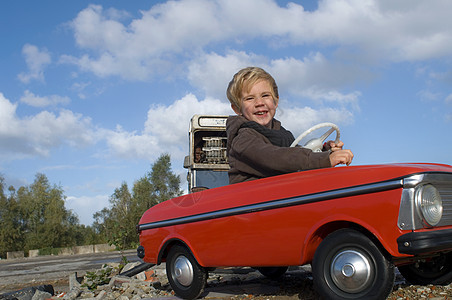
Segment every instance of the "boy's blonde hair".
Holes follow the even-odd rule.
[[[242,93],[244,89],[250,90],[255,83],[260,80],[264,80],[268,81],[271,87],[271,92],[276,105],[279,100],[278,88],[276,83],[274,79],[271,75],[261,68],[257,67],[248,67],[243,69],[242,69],[235,74],[229,84],[227,90],[227,96],[232,106],[236,107],[240,111],[242,107]]]

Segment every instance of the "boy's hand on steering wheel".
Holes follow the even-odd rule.
[[[330,140],[330,141],[324,143],[323,148],[322,150],[325,151],[331,150],[332,151],[342,150],[342,148],[344,144],[342,141],[338,141],[338,143],[333,142],[335,141]]]

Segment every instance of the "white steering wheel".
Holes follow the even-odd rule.
[[[310,149],[314,152],[321,152],[325,141],[335,130],[336,134],[335,143],[338,143],[340,138],[340,131],[337,125],[336,125],[332,123],[321,123],[314,126],[307,130],[297,137],[291,145],[290,147],[294,147],[295,146],[305,137],[312,132],[318,129],[325,127],[330,127],[330,129],[324,133],[321,137],[313,139],[312,139],[306,143],[303,147],[306,148]]]

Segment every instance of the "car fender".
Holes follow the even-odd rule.
[[[379,230],[364,220],[343,214],[337,214],[335,215],[331,215],[324,218],[312,226],[305,238],[301,258],[301,264],[311,263],[316,249],[327,235],[337,230],[344,228],[355,228],[358,230],[363,232],[373,240],[377,240],[387,253],[392,256],[406,256],[399,253],[397,248],[396,237],[400,236],[401,233],[391,238],[381,234]],[[394,243],[389,243],[390,239],[394,239]]]
[[[161,262],[166,261],[166,257],[171,247],[177,244],[182,245],[188,249],[192,254],[200,265],[203,265],[202,261],[199,256],[198,254],[193,247],[192,247],[190,242],[181,235],[176,233],[174,233],[174,234],[163,240],[159,248],[157,259],[158,264],[163,263]]]

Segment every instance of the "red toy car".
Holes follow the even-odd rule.
[[[144,213],[138,226],[140,237],[139,255],[148,263],[160,264],[165,261],[169,281],[176,294],[182,298],[191,299],[198,297],[204,290],[208,269],[235,266],[249,266],[257,268],[263,274],[270,277],[282,276],[289,266],[311,264],[315,289],[326,299],[385,299],[392,290],[394,282],[394,267],[398,267],[402,275],[413,284],[449,284],[452,280],[452,167],[448,165],[432,164],[389,164],[382,165],[340,167],[307,171],[283,175],[242,183],[208,189],[168,200],[153,207]]]

